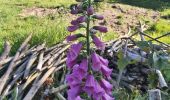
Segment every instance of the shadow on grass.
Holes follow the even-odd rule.
[[[130,5],[134,6],[141,7],[149,9],[158,10],[163,10],[167,8],[170,8],[170,1],[168,0],[109,0],[110,3],[112,3],[116,2]]]

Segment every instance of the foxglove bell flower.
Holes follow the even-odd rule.
[[[101,68],[101,64],[100,60],[99,55],[95,54],[97,53],[92,53],[91,57],[92,61],[92,69],[95,71],[99,71]]]
[[[108,32],[107,28],[103,26],[94,26],[93,29],[97,30],[104,33]]]
[[[76,77],[78,76],[74,73],[71,74],[66,76],[66,80],[69,86],[72,88],[76,86],[81,84],[81,80]]]
[[[87,64],[88,66],[87,61],[87,59],[86,59],[82,60],[82,61],[79,66],[74,66],[73,69],[73,73],[75,76],[76,77],[80,80],[81,80],[86,77],[88,68]]]
[[[100,20],[103,20],[105,18],[101,15],[93,15],[93,18]]]
[[[80,93],[81,91],[81,86],[78,85],[72,88],[67,91],[68,97],[67,99],[70,100],[75,100]]]
[[[97,81],[95,83],[95,87],[93,95],[93,99],[96,100],[101,100],[102,97],[105,93],[104,89],[99,85]]]
[[[112,88],[113,88],[112,84],[111,84],[106,80],[104,78],[100,80],[100,86],[107,92],[105,93],[111,94]]]
[[[115,99],[106,93],[102,96],[102,100],[115,100]]]
[[[108,67],[103,65],[101,68],[101,72],[108,78],[110,78],[111,72],[112,74],[112,69],[108,68]]]
[[[72,32],[76,31],[79,27],[78,25],[73,25],[75,26],[68,26],[67,30],[70,32]]]
[[[105,44],[102,42],[100,40],[97,36],[93,35],[92,38],[93,38],[93,42],[96,46],[98,48],[101,50],[104,50],[105,48]]]
[[[91,5],[88,9],[87,7],[87,14],[89,15],[93,15],[94,13],[94,9]]]
[[[103,58],[104,57],[99,56],[99,58],[102,64],[106,66],[108,66],[109,62],[108,60]]]
[[[94,76],[90,75],[88,75],[86,81],[85,86],[83,90],[86,92],[88,92],[86,93],[90,96],[94,93],[95,85],[95,81]]]
[[[66,63],[69,68],[72,68],[74,63],[76,62],[76,59],[78,56],[82,47],[82,43],[77,43],[79,44],[73,44],[69,50],[67,54],[67,58]]]

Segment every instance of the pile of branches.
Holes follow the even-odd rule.
[[[50,84],[50,80],[49,77],[52,77],[52,74],[59,71],[64,69],[65,67],[66,54],[65,52],[69,47],[70,45],[66,43],[60,43],[50,48],[45,47],[45,43],[40,45],[34,46],[31,48],[29,48],[29,44],[28,43],[33,35],[30,35],[22,44],[14,56],[12,57],[9,56],[10,51],[11,47],[8,42],[5,42],[4,47],[4,52],[1,54],[0,59],[0,89],[1,99],[3,99],[6,97],[14,99],[13,95],[14,91],[17,96],[14,96],[19,100],[30,100],[33,98],[40,88],[48,84]],[[67,87],[67,85],[63,85],[64,81],[64,76],[66,75],[62,75],[63,79],[60,80],[62,85],[62,87]],[[52,93],[57,90],[53,89],[52,89],[48,91]]]
[[[10,51],[11,47],[8,42],[5,42],[4,47],[4,51],[0,57],[0,99],[8,98],[20,100],[30,100],[34,98],[39,97],[36,99],[42,99],[42,100],[50,95],[55,94],[59,100],[66,100],[66,91],[67,85],[65,79],[66,74],[69,73],[66,69],[65,60],[66,62],[66,52],[72,43],[64,43],[66,42],[59,43],[49,48],[45,47],[45,43],[40,45],[34,46],[30,48],[28,43],[33,35],[31,33],[26,40],[22,44],[14,56],[9,56]],[[164,36],[162,36],[157,38],[153,38],[149,36],[143,32],[143,25],[141,25],[139,31],[135,33],[130,35],[130,29],[128,34],[117,39],[106,43],[106,47],[105,51],[100,51],[96,50],[97,53],[103,56],[109,60],[109,65],[113,70],[111,77],[114,88],[122,87],[132,91],[136,88],[146,93],[149,90],[148,85],[148,77],[149,73],[154,72],[158,75],[159,84],[159,88],[169,88],[160,70],[159,69],[155,69],[149,66],[144,64],[148,58],[147,53],[137,46],[135,41],[133,37],[137,35],[141,38],[141,41],[145,41],[145,36],[151,39],[160,43],[160,45],[156,45],[157,49],[169,50],[170,46],[158,40],[160,38]],[[129,64],[125,67],[123,71],[120,71],[117,64],[119,58],[118,53],[119,51],[123,51],[125,57],[127,57],[132,60],[133,60],[137,63]],[[53,79],[55,78],[54,73],[59,73],[59,77],[57,81]],[[57,84],[57,88],[51,87],[51,84]],[[168,58],[168,56],[165,57]],[[153,98],[155,97],[150,97]]]

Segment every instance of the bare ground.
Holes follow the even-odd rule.
[[[142,21],[146,23],[152,23],[158,21],[160,17],[160,13],[157,11],[156,11],[149,9],[142,8],[136,7],[131,6],[123,4],[116,3],[114,4],[105,4],[99,11],[99,13],[103,15],[105,18],[105,20],[101,22],[98,23],[101,25],[105,25],[110,28],[109,29],[109,30],[120,34],[125,34],[128,32],[128,28],[129,26],[132,28],[136,27],[138,25],[139,21]],[[62,7],[54,8],[43,8],[33,7],[31,8],[27,8],[23,9],[19,16],[24,18],[27,17],[31,16],[44,17],[48,15],[55,14],[64,14],[70,21],[70,17],[72,19],[74,19],[76,16],[69,14],[67,10]],[[150,26],[146,26],[147,29]]]

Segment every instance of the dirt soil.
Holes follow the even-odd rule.
[[[146,24],[148,23],[152,23],[158,21],[160,17],[160,13],[157,11],[156,11],[149,9],[142,8],[130,6],[131,5],[119,4],[120,3],[111,4],[107,3],[109,4],[105,4],[102,8],[102,10],[100,9],[98,13],[103,15],[105,18],[105,20],[104,21],[96,22],[99,23],[101,25],[106,25],[109,29],[111,31],[121,34],[121,35],[124,34],[128,33],[128,29],[129,25],[131,28],[137,27],[135,26],[139,25],[139,21],[145,22]],[[33,7],[31,8],[27,8],[23,9],[19,15],[20,16],[26,18],[24,17],[35,16],[40,17],[44,17],[51,14],[65,14],[66,17],[67,15],[70,21],[70,18],[75,19],[76,16],[69,14],[69,11],[63,8],[64,7],[54,8],[43,8]],[[150,26],[146,26],[147,29]]]

